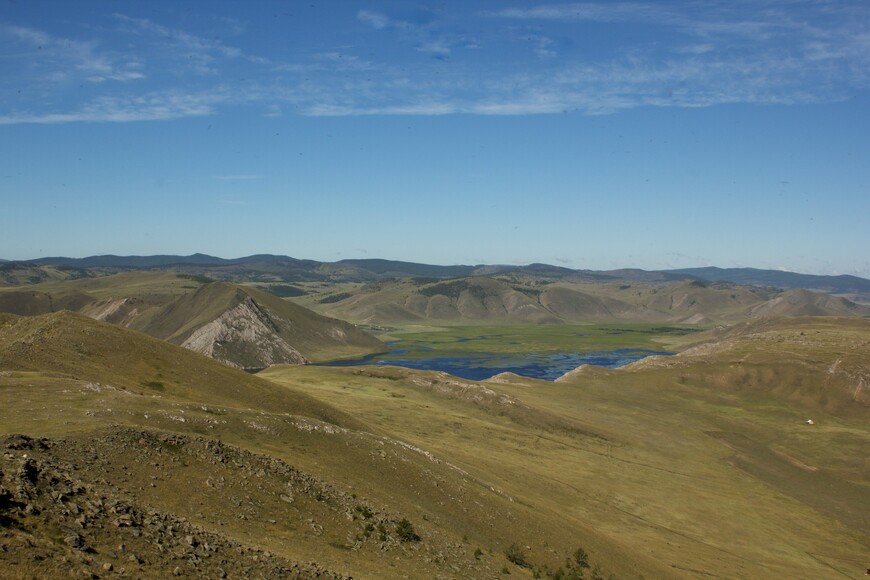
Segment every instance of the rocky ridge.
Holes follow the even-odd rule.
[[[81,577],[318,578],[351,578],[319,562],[294,559],[293,553],[320,553],[315,547],[327,543],[341,546],[349,553],[360,553],[392,567],[396,561],[419,568],[412,577],[439,562],[465,562],[466,572],[475,577],[490,576],[487,563],[468,558],[465,547],[444,542],[436,531],[415,528],[406,518],[282,461],[212,439],[146,429],[116,426],[84,436],[49,439],[17,434],[0,437],[0,568],[4,577]],[[421,450],[396,442],[413,453]],[[447,577],[432,569],[432,577]]]
[[[77,442],[42,439],[17,434],[0,438],[3,455],[0,471],[0,558],[10,575],[51,577],[60,574],[94,578],[106,576],[137,577],[193,576],[222,578],[229,577],[347,578],[312,562],[297,562],[239,542],[193,523],[188,519],[145,505],[105,479],[89,477],[89,472],[100,464],[96,455],[91,464],[69,463],[60,457],[68,445],[77,446]],[[135,436],[140,452],[161,445],[186,445],[190,440],[174,435],[160,435],[144,432],[119,431],[105,437],[127,449]],[[311,487],[311,482],[297,476],[294,484]],[[221,460],[220,447],[204,447]],[[293,476],[292,468],[285,465],[281,471]],[[96,447],[86,447],[83,451],[95,453]]]

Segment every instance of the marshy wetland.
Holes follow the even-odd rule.
[[[648,356],[673,354],[668,345],[697,333],[700,329],[695,327],[642,324],[620,324],[616,325],[551,325],[412,327],[391,331],[383,337],[390,351],[361,357],[327,362],[326,366],[390,365],[422,370],[442,371],[468,380],[483,380],[506,371],[530,378],[553,380],[583,364],[612,368],[622,366]]]

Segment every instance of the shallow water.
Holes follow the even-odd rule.
[[[409,349],[396,349],[391,352],[354,359],[341,360],[321,364],[330,366],[390,365],[422,370],[432,370],[443,371],[455,376],[471,380],[482,380],[503,372],[509,372],[536,379],[553,380],[583,364],[588,364],[613,368],[627,364],[651,355],[669,355],[674,353],[654,350],[624,348],[607,351],[542,353],[534,352],[520,353],[466,352],[439,351],[437,356],[407,357]]]

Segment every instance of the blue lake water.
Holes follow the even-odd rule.
[[[384,354],[372,355],[363,358],[334,361],[321,364],[329,366],[390,365],[422,370],[432,370],[443,371],[455,376],[471,380],[483,380],[503,372],[509,372],[536,379],[553,380],[583,364],[589,364],[612,368],[622,366],[650,355],[671,355],[671,352],[624,348],[614,350],[578,353],[574,352],[542,353],[534,352],[520,353],[464,352],[449,353],[442,350],[438,356],[408,358],[408,349],[396,349]]]

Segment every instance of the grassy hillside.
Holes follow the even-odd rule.
[[[274,367],[254,377],[174,345],[125,329],[66,312],[34,317],[0,316],[0,434],[26,433],[0,440],[7,456],[0,470],[0,576],[9,577],[51,576],[71,568],[89,574],[218,576],[222,574],[303,577],[327,573],[362,578],[437,578],[558,577],[572,570],[614,578],[677,578],[860,577],[864,572],[870,524],[862,507],[870,502],[870,477],[864,451],[870,441],[867,371],[870,322],[858,319],[809,318],[786,321],[766,320],[711,333],[682,355],[636,364],[623,370],[586,369],[557,384],[503,375],[481,384],[438,373],[394,368]]]
[[[868,308],[857,304],[843,298],[826,294],[816,293],[801,289],[794,289],[783,292],[771,300],[755,307],[751,311],[751,316],[755,317],[812,316],[868,316]]]
[[[482,384],[459,380],[442,374],[387,368],[368,369],[274,368],[260,375],[289,386],[304,384],[308,392],[359,417],[370,417],[410,442],[492,483],[499,489],[543,513],[557,513],[561,530],[580,530],[592,525],[599,536],[670,569],[652,577],[860,577],[864,572],[865,543],[870,539],[870,521],[861,506],[870,502],[870,474],[863,450],[870,444],[869,322],[855,319],[807,319],[783,323],[765,320],[676,356],[637,363],[624,371],[587,368],[562,382],[552,383],[504,375]]]
[[[167,397],[180,401],[210,401],[216,405],[245,406],[253,405],[304,414],[347,426],[357,426],[357,422],[300,393],[279,392],[254,377],[203,356],[136,332],[90,319],[67,311],[32,317],[0,316],[0,369],[22,372],[34,379],[60,377],[104,385],[107,391],[159,398]]]
[[[496,488],[493,481],[462,469],[384,429],[373,416],[363,421],[306,393],[307,384],[278,385],[141,334],[65,312],[36,317],[3,317],[0,327],[0,434],[26,433],[1,440],[8,454],[0,474],[0,514],[5,525],[0,531],[0,576],[9,577],[50,576],[68,568],[100,575],[110,571],[133,576],[259,574],[309,577],[316,571],[365,578],[497,577],[505,570],[523,578],[532,570],[507,560],[512,545],[535,566],[563,566],[583,541],[591,562],[621,575],[661,574],[665,569],[641,557],[635,559],[588,528],[566,535],[554,516]]]
[[[294,300],[320,312],[355,322],[372,325],[439,324],[539,324],[593,322],[661,322],[704,325],[738,322],[753,317],[772,315],[870,315],[870,308],[837,297],[801,290],[781,291],[727,283],[687,282],[553,282],[542,279],[500,276],[496,278],[472,277],[447,280],[414,279],[383,281],[362,285],[310,288],[310,294]]]
[[[134,320],[130,326],[147,334],[190,348],[244,368],[261,368],[277,363],[295,363],[361,355],[384,350],[384,345],[378,340],[359,330],[349,323],[325,317],[262,290],[220,282],[208,284]]]
[[[28,315],[42,314],[66,309],[76,311],[96,319],[134,328],[153,336],[192,348],[197,351],[240,367],[260,369],[273,363],[294,363],[368,354],[385,348],[380,342],[345,322],[329,319],[253,287],[241,287],[226,283],[213,283],[207,278],[186,276],[168,272],[125,272],[115,275],[75,280],[54,281],[31,286],[0,289],[0,312]]]
[[[51,293],[27,289],[27,290],[12,289],[0,293],[0,312],[29,316],[43,314],[63,310],[78,310],[93,302],[94,298],[87,294],[75,291],[70,291]]]
[[[148,307],[161,306],[168,301],[197,288],[206,280],[177,274],[172,272],[142,272],[136,271],[103,276],[49,281],[24,287],[0,289],[0,297],[8,293],[29,291],[52,295],[71,293],[87,295],[93,300],[105,300],[125,298],[135,299]]]
[[[473,277],[442,281],[427,279],[394,280],[377,282],[343,291],[311,296],[298,300],[302,303],[339,318],[370,324],[389,324],[428,321],[432,322],[493,321],[508,323],[550,323],[559,322],[558,318],[538,304],[533,291],[515,287],[503,281],[484,277]]]
[[[679,382],[715,387],[718,391],[738,391],[748,396],[775,396],[810,412],[818,410],[847,417],[868,417],[870,409],[870,367],[867,362],[870,349],[870,320],[861,318],[800,317],[796,318],[771,318],[745,323],[713,332],[710,339],[688,349],[673,357],[654,357],[633,363],[630,368],[672,376]]]
[[[749,268],[728,268],[706,267],[669,270],[672,275],[686,274],[710,281],[726,281],[734,283],[783,288],[797,288],[812,289],[835,293],[843,293],[866,294],[870,293],[870,280],[848,275],[827,276],[803,274],[773,270],[768,270]]]
[[[83,269],[60,265],[49,265],[41,266],[34,264],[14,262],[1,262],[0,267],[0,287],[9,286],[30,285],[55,280],[67,280],[94,277],[96,273]]]

